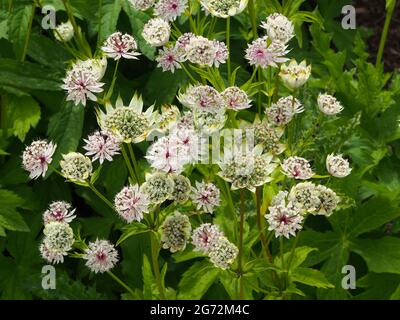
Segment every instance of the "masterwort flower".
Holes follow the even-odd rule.
[[[256,119],[251,127],[254,131],[254,141],[256,145],[260,144],[263,148],[265,152],[269,152],[275,155],[279,155],[285,150],[286,146],[282,144],[280,140],[284,133],[284,129],[281,127],[275,127],[271,126],[269,122],[265,119],[262,121]]]
[[[275,42],[268,38],[268,36],[264,36],[255,40],[247,46],[245,58],[249,61],[249,64],[257,67],[266,68],[269,66],[278,67],[277,63],[283,63],[290,60],[284,56],[289,52],[286,45],[279,42]]]
[[[60,161],[61,171],[64,177],[72,181],[84,182],[91,176],[92,172],[92,164],[91,160],[87,157],[80,153],[75,152],[71,152],[63,156],[63,160]]]
[[[57,251],[51,250],[42,242],[39,248],[40,253],[42,258],[46,261],[52,264],[64,263],[64,257],[65,256],[69,253],[66,251]]]
[[[159,172],[154,172],[156,173],[146,175],[146,181],[142,185],[140,189],[147,197],[152,204],[158,204],[164,202],[172,196],[174,189],[174,182],[172,178],[168,174]]]
[[[290,157],[284,160],[281,166],[282,166],[282,172],[287,176],[291,178],[297,179],[304,180],[310,179],[314,174],[309,163],[306,159],[300,157],[294,156],[295,157]]]
[[[120,148],[120,140],[109,132],[104,130],[101,131],[97,131],[90,135],[83,141],[87,144],[83,148],[88,151],[85,154],[89,156],[93,156],[91,161],[95,161],[98,159],[101,165],[105,160],[112,161],[115,155],[119,154]]]
[[[219,240],[219,238],[224,237],[224,235],[217,225],[215,225],[208,223],[203,223],[193,231],[192,236],[192,244],[195,246],[194,251],[199,251],[205,254],[208,254],[212,243]]]
[[[202,6],[212,15],[221,18],[227,18],[238,14],[242,12],[247,6],[248,0],[200,0]]]
[[[82,258],[86,260],[86,266],[93,272],[98,273],[102,273],[106,272],[110,270],[115,266],[118,261],[118,253],[113,244],[106,240],[102,240],[96,239],[96,242],[90,242],[87,249],[85,250],[85,254]]]
[[[214,44],[214,42],[204,37],[200,36],[191,36],[189,42],[186,47],[185,54],[185,58],[191,62],[191,63],[198,64],[202,66],[207,66],[211,67],[214,63],[218,48]]]
[[[304,59],[299,65],[295,60],[291,60],[288,65],[284,64],[281,66],[281,70],[279,74],[285,86],[289,89],[293,91],[304,85],[307,81],[311,74],[311,65],[307,65]]]
[[[261,27],[265,29],[268,35],[273,41],[277,41],[285,44],[294,37],[294,26],[290,20],[285,16],[281,14],[277,13],[273,13],[267,17],[266,21],[261,24]]]
[[[144,193],[140,191],[139,187],[136,183],[135,185],[125,186],[115,197],[114,204],[116,210],[122,219],[124,219],[127,223],[131,223],[133,221],[141,221],[143,218],[143,214],[148,212],[149,201]]]
[[[176,127],[177,124],[181,118],[181,114],[179,109],[176,105],[172,105],[166,104],[161,106],[160,111],[162,112],[157,113],[156,116],[155,120],[156,126],[155,130],[159,132],[164,133],[170,130],[171,128]]]
[[[43,240],[44,247],[48,250],[54,253],[65,255],[71,249],[74,242],[74,236],[72,228],[70,227],[68,223],[61,222],[53,221],[46,224],[44,228],[43,232],[45,236]]]
[[[63,201],[54,201],[49,205],[48,209],[44,212],[43,217],[43,221],[45,225],[51,222],[57,221],[58,222],[68,223],[72,222],[76,215],[74,215],[75,209],[71,210],[72,206],[68,203]]]
[[[328,217],[330,216],[337,207],[339,203],[340,199],[337,195],[333,190],[322,185],[318,185],[317,184],[316,189],[318,193],[320,204],[319,208],[313,213],[319,215],[324,215]]]
[[[163,72],[168,71],[174,73],[176,69],[181,69],[181,64],[180,66],[181,58],[181,57],[178,52],[176,48],[177,47],[164,47],[158,51],[158,56],[156,57],[156,61],[158,62],[157,66],[162,68]]]
[[[191,185],[190,180],[186,177],[182,175],[174,174],[172,174],[171,177],[173,179],[174,183],[174,189],[173,191],[170,199],[180,203],[182,203],[188,200],[190,196],[191,189]]]
[[[329,173],[333,176],[339,178],[343,178],[347,176],[351,173],[352,169],[350,167],[349,162],[348,160],[343,158],[342,154],[337,155],[331,154],[327,156],[326,161],[326,167]]]
[[[339,113],[343,110],[343,107],[341,103],[334,97],[330,95],[326,94],[319,94],[318,99],[318,104],[319,110],[323,113],[327,115],[335,115]]]
[[[229,55],[229,51],[225,43],[220,41],[214,40],[213,39],[213,43],[216,49],[215,51],[214,62],[213,61],[214,66],[218,68],[220,64],[225,64],[227,60]]]
[[[220,202],[220,191],[215,185],[211,183],[201,182],[201,183],[196,181],[196,187],[192,187],[192,196],[191,196],[193,203],[197,206],[197,210],[202,210],[208,213],[212,213],[215,206],[219,206]]]
[[[300,210],[302,214],[313,213],[317,211],[321,204],[319,197],[319,193],[316,187],[316,185],[310,182],[302,182],[304,183],[299,183],[292,187],[289,194],[289,200],[294,206]]]
[[[122,58],[131,59],[138,59],[137,56],[141,54],[137,52],[138,45],[136,41],[133,36],[127,34],[123,34],[120,32],[116,32],[111,34],[104,43],[101,49],[107,56],[114,59],[114,60],[118,60]]]
[[[183,13],[186,9],[188,5],[188,0],[160,0],[155,4],[154,11],[155,15],[160,17],[167,21],[173,21]]]
[[[161,244],[164,249],[169,249],[171,253],[184,250],[188,241],[190,237],[191,231],[191,225],[188,216],[184,215],[177,211],[167,217],[161,227]]]
[[[215,266],[224,270],[228,269],[233,262],[236,258],[238,254],[238,248],[225,237],[219,237],[215,241],[210,242],[210,247],[208,253],[211,261]]]
[[[222,98],[224,102],[224,106],[228,109],[236,110],[241,110],[246,109],[251,107],[251,101],[245,91],[235,86],[233,86],[225,89],[221,94]]]
[[[145,11],[149,9],[154,5],[155,1],[156,0],[129,0],[132,6],[138,10],[143,11]]]
[[[189,108],[194,109],[205,110],[211,112],[218,112],[222,110],[224,105],[224,101],[221,95],[217,90],[210,86],[206,85],[191,85],[186,89],[185,93],[180,93],[178,96],[178,100],[185,106]]]
[[[170,26],[167,21],[161,18],[153,18],[148,21],[144,26],[142,33],[142,35],[146,42],[150,44],[151,46],[156,47],[162,46],[168,42],[169,40],[171,30]]]
[[[52,157],[56,149],[56,144],[53,144],[53,142],[49,142],[46,140],[39,140],[32,142],[32,144],[26,147],[23,153],[22,158],[22,165],[25,170],[29,172],[29,177],[32,179],[36,179],[40,176],[44,177],[52,160]]]
[[[74,36],[74,31],[72,23],[69,21],[67,21],[67,22],[59,24],[54,30],[54,35],[55,39],[61,42],[67,42],[71,40]]]
[[[279,126],[285,125],[289,123],[293,118],[295,114],[301,113],[305,110],[302,106],[300,101],[291,96],[287,96],[289,97],[280,98],[277,102],[272,104],[271,107],[266,110],[266,115],[267,113],[268,118],[274,125]]]
[[[107,59],[104,55],[102,57],[83,60],[79,60],[75,63],[73,67],[77,70],[83,70],[92,73],[95,78],[100,81],[103,77],[106,71],[107,67]]]

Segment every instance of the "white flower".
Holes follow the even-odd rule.
[[[42,258],[46,261],[52,264],[64,263],[64,256],[68,255],[67,251],[55,251],[50,249],[43,243],[40,244],[39,250]]]
[[[116,195],[114,200],[115,208],[118,213],[127,223],[131,223],[133,221],[141,221],[143,218],[143,213],[148,213],[149,202],[145,194],[144,194],[139,190],[139,186],[136,184],[125,187]]]
[[[335,115],[339,113],[343,110],[343,107],[339,101],[334,97],[330,95],[326,94],[319,94],[318,99],[318,106],[320,111],[327,115]]]
[[[289,199],[292,204],[301,211],[302,214],[313,213],[317,211],[321,204],[319,197],[319,193],[316,187],[317,186],[310,182],[302,182],[304,183],[299,183],[294,186],[290,191],[289,195]]]
[[[233,16],[238,14],[242,12],[247,6],[248,0],[200,0],[203,7],[214,16],[221,18],[228,18],[229,16]]]
[[[221,95],[217,90],[210,86],[206,85],[196,85],[194,86],[190,85],[186,90],[185,94],[179,94],[178,99],[183,105],[187,107],[192,109],[196,109],[205,110],[211,112],[219,112],[223,108],[224,102]]]
[[[104,43],[101,49],[109,57],[115,60],[119,60],[120,58],[133,59],[138,59],[137,56],[141,54],[137,52],[137,43],[135,39],[131,35],[127,34],[123,34],[120,32],[116,32],[111,34]]]
[[[220,237],[224,237],[224,234],[219,229],[218,225],[213,225],[209,223],[203,223],[197,228],[193,231],[192,236],[192,244],[195,246],[194,251],[199,251],[205,254],[208,254],[211,247],[211,245],[214,241],[218,241]]]
[[[271,107],[266,110],[266,115],[267,113],[268,118],[274,125],[279,126],[285,125],[289,123],[293,118],[295,114],[301,113],[305,110],[302,106],[300,101],[291,96],[289,96],[284,98],[280,98],[277,102],[272,104]]]
[[[81,70],[86,71],[92,73],[95,78],[99,81],[102,79],[106,71],[107,67],[107,60],[105,56],[102,56],[104,57],[84,60],[79,60],[74,64],[73,68],[77,70]]]
[[[208,149],[206,139],[198,134],[194,129],[188,128],[174,128],[170,134],[170,139],[174,140],[180,147],[181,151],[179,155],[182,159],[189,163],[193,163],[197,161],[206,153],[208,153]]]
[[[103,273],[108,271],[112,269],[118,261],[118,253],[113,244],[106,240],[102,240],[96,239],[96,242],[90,242],[87,249],[85,250],[85,254],[82,258],[86,260],[86,265],[92,272],[99,273]]]
[[[220,130],[224,127],[227,117],[225,114],[224,109],[220,109],[215,111],[214,110],[200,109],[194,109],[193,114],[194,122],[196,127],[202,133],[211,135],[213,133]]]
[[[157,172],[151,175],[149,174],[146,175],[146,180],[140,188],[140,191],[144,193],[152,204],[159,204],[165,201],[171,197],[174,191],[174,182],[172,178],[168,175],[161,172]]]
[[[138,10],[143,11],[147,10],[153,6],[155,2],[155,0],[129,0],[132,6]]]
[[[215,206],[219,206],[220,202],[220,191],[214,184],[210,183],[205,183],[204,181],[200,183],[196,181],[196,187],[192,187],[192,197],[191,195],[192,200],[196,205],[198,210],[203,210],[208,213],[212,213]]]
[[[225,89],[221,94],[222,98],[224,102],[224,105],[227,109],[238,110],[246,109],[251,107],[251,99],[250,101],[246,93],[246,92],[237,87],[233,86]]]
[[[306,83],[311,74],[311,65],[307,66],[306,61],[302,61],[299,65],[295,60],[291,60],[288,65],[285,64],[281,66],[281,70],[279,74],[285,86],[289,89],[293,91],[302,86]]]
[[[59,24],[55,29],[54,31],[54,35],[55,39],[61,42],[67,42],[71,40],[74,36],[74,31],[72,23],[69,21],[67,21],[67,22]]]
[[[70,250],[74,242],[74,236],[72,228],[68,224],[64,222],[53,221],[46,224],[44,228],[43,232],[45,236],[43,243],[48,250],[54,253],[59,254],[66,255],[66,252]]]
[[[220,64],[222,64],[226,63],[227,59],[228,59],[229,53],[228,49],[225,43],[220,41],[214,40],[213,39],[213,43],[215,47],[215,54],[213,64],[218,68]]]
[[[153,18],[148,21],[144,26],[143,30],[142,35],[146,42],[150,44],[151,46],[156,47],[161,46],[167,43],[169,39],[171,30],[168,22],[161,18]]]
[[[258,121],[254,121],[253,125],[251,127],[254,131],[254,141],[256,145],[261,144],[265,151],[276,155],[281,154],[285,150],[286,146],[280,142],[280,138],[284,135],[284,129],[280,127],[272,127],[265,117],[262,122]]]
[[[182,251],[185,249],[187,241],[190,237],[191,229],[191,225],[188,216],[184,215],[177,211],[176,210],[173,214],[167,217],[161,227],[161,244],[163,249],[169,249],[173,253],[178,251]]]
[[[72,222],[76,215],[74,215],[75,209],[71,210],[71,204],[68,203],[63,201],[55,201],[50,204],[48,209],[44,212],[43,216],[43,220],[45,225],[51,222],[56,221],[61,222],[68,223]]]
[[[266,214],[265,217],[269,224],[268,231],[275,231],[275,237],[284,236],[288,239],[291,235],[295,236],[297,231],[302,229],[303,216],[299,212],[297,208],[293,207],[291,203],[285,205],[284,203],[280,203],[269,207],[269,214]]]
[[[188,5],[188,0],[159,0],[155,5],[154,11],[155,15],[160,17],[168,21],[173,21],[183,13],[186,9]]]
[[[281,166],[282,166],[282,172],[287,176],[291,178],[305,180],[310,179],[314,174],[309,163],[306,159],[299,157],[293,156],[295,157],[290,157],[284,160],[284,161]]]
[[[343,158],[341,154],[337,155],[331,154],[327,156],[326,161],[326,167],[329,173],[333,176],[339,178],[343,178],[347,176],[351,173],[352,169],[350,167],[349,162],[348,160]]]
[[[180,203],[182,203],[188,200],[189,198],[190,193],[191,189],[191,185],[190,180],[186,177],[182,175],[175,174],[171,174],[171,178],[173,179],[174,183],[174,189],[173,191],[170,199]]]
[[[37,140],[30,145],[26,147],[23,153],[22,158],[22,165],[25,170],[29,172],[29,177],[32,179],[36,179],[41,175],[44,177],[47,171],[48,167],[52,160],[52,157],[56,149],[56,145],[51,142],[47,142],[46,140]]]
[[[279,42],[275,42],[270,40],[267,36],[254,40],[251,44],[247,46],[245,58],[249,61],[249,64],[257,67],[266,68],[269,66],[278,67],[277,63],[283,63],[290,60],[284,56],[289,52],[286,45]]]
[[[176,69],[181,69],[180,61],[181,61],[180,57],[175,47],[163,47],[165,48],[159,50],[158,52],[158,56],[156,57],[156,61],[158,62],[157,66],[162,68],[163,71],[170,71],[174,73]]]
[[[266,21],[261,24],[261,27],[265,29],[269,37],[274,41],[278,41],[286,44],[289,40],[293,38],[294,34],[294,26],[290,20],[285,16],[281,14],[277,13],[273,13],[267,17]]]
[[[179,109],[176,105],[172,105],[166,104],[161,106],[161,112],[159,112],[156,116],[155,123],[156,121],[156,126],[155,130],[159,132],[164,133],[168,131],[173,127],[175,127],[180,120],[181,116],[181,114]]]
[[[337,207],[338,203],[339,203],[340,199],[333,190],[322,185],[317,185],[316,188],[320,202],[320,206],[318,208],[313,214],[320,215],[324,215],[328,217],[330,216]]]
[[[208,253],[211,261],[215,266],[224,270],[228,269],[233,262],[236,258],[238,254],[238,248],[225,237],[220,237],[215,240],[217,241],[212,241]]]
[[[87,157],[80,153],[72,152],[62,156],[64,160],[60,161],[61,171],[64,177],[72,181],[84,182],[86,180],[91,176],[92,172],[92,164],[91,160]]]
[[[93,156],[91,161],[99,160],[101,165],[105,160],[112,161],[115,155],[119,154],[120,148],[119,143],[120,145],[120,140],[114,136],[109,132],[103,130],[101,131],[97,131],[90,135],[83,141],[87,144],[83,148],[88,151],[85,154],[89,156]]]
[[[187,50],[189,44],[191,39],[195,37],[196,37],[196,35],[190,32],[186,32],[188,33],[184,33],[176,40],[176,44],[175,44],[178,50],[185,51]]]
[[[201,36],[195,36],[191,37],[187,46],[186,47],[186,56],[185,54],[186,59],[190,61],[191,63],[198,64],[202,66],[209,66],[211,67],[214,63],[218,48],[214,44],[214,42],[208,39]]]

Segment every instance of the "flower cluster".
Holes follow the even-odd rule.
[[[208,183],[202,182],[200,183],[196,181],[196,187],[192,187],[192,199],[193,203],[197,205],[197,209],[209,213],[213,213],[214,207],[219,206],[220,200],[220,192],[218,188],[212,183]]]
[[[120,216],[123,219],[128,223],[130,223],[133,221],[142,221],[144,213],[148,213],[149,202],[145,194],[141,192],[139,186],[135,184],[123,188],[115,197],[114,203],[116,211]]]
[[[171,253],[184,250],[188,241],[190,237],[191,229],[191,225],[188,216],[184,215],[177,211],[167,217],[161,227],[161,244],[164,249],[169,249]]]
[[[87,157],[80,153],[72,152],[62,156],[64,160],[60,161],[61,171],[64,177],[72,181],[85,182],[92,174],[93,169],[91,160]]]
[[[23,153],[22,158],[22,165],[25,170],[29,172],[29,177],[32,179],[36,179],[41,176],[44,177],[48,169],[48,167],[52,161],[52,157],[56,149],[56,145],[51,142],[44,140],[39,140],[32,142],[32,144],[26,147]]]
[[[118,261],[118,253],[114,246],[110,242],[106,240],[102,240],[96,239],[96,242],[90,242],[87,248],[83,257],[86,261],[86,265],[92,272],[97,273],[102,273],[106,272],[110,270],[115,266]]]
[[[115,155],[119,154],[120,148],[120,143],[119,139],[110,132],[104,131],[97,131],[90,135],[83,141],[87,144],[83,148],[87,151],[85,155],[92,156],[92,161],[100,160],[99,161],[101,165],[105,160],[112,161]]]
[[[284,160],[281,166],[282,166],[282,172],[287,176],[291,178],[297,179],[304,180],[310,179],[314,174],[314,172],[312,171],[310,163],[305,159],[300,157],[294,156],[295,157],[290,157]]]
[[[137,52],[137,43],[135,39],[131,35],[127,34],[123,34],[120,32],[116,32],[111,34],[104,43],[101,49],[107,56],[114,59],[114,60],[118,60],[122,58],[131,59],[138,59],[137,56],[141,54]]]

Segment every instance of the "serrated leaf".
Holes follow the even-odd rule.
[[[150,231],[150,229],[145,224],[138,222],[132,222],[132,223],[128,225],[123,228],[123,232],[116,244],[117,246],[119,245],[127,239],[135,235],[146,233]]]
[[[144,299],[151,300],[153,297],[152,286],[155,280],[152,272],[151,265],[146,255],[145,257],[144,255],[143,260],[142,272],[143,280],[143,293]]]
[[[17,207],[21,207],[25,201],[18,196],[18,195],[13,192],[4,189],[0,189],[0,226],[7,229],[14,231],[19,231],[28,232],[29,228],[22,217],[17,211]]]
[[[296,268],[296,269],[290,273],[290,276],[293,281],[296,282],[302,283],[307,285],[319,288],[332,288],[334,287],[326,278],[324,274],[320,271],[315,269],[307,268],[300,268]]]
[[[33,4],[15,9],[10,16],[8,20],[9,24],[8,28],[9,36],[13,44],[14,52],[18,60],[24,59],[26,41],[29,41],[30,31],[30,23],[34,13],[33,8],[34,8]]]

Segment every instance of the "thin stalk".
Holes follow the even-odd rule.
[[[280,245],[280,252],[282,267],[283,272],[286,273],[285,266],[284,257],[283,242],[283,238],[281,235],[279,239]],[[283,288],[286,288],[286,274],[284,274],[283,279]]]
[[[239,284],[239,300],[243,300],[244,298],[243,274],[242,259],[243,261],[243,243],[244,221],[244,189],[240,189],[240,218],[239,233],[239,237],[238,250],[239,248],[238,257],[238,262]]]
[[[258,37],[257,28],[257,24],[255,12],[254,0],[249,0],[248,6],[249,14],[251,20],[253,36],[253,39],[255,39]]]
[[[193,84],[197,82],[196,80],[189,71],[184,64],[185,63],[180,63],[180,64],[182,68],[189,78],[193,83]]]
[[[48,164],[49,168],[53,171],[55,172],[59,175],[64,178],[64,176],[60,171],[50,164]]]
[[[155,232],[150,232],[151,243],[152,259],[153,269],[155,276],[157,285],[160,295],[161,300],[165,300],[166,298],[165,297],[164,288],[162,284],[161,277],[158,260],[159,247]]]
[[[114,205],[96,188],[95,188],[93,184],[89,182],[88,185],[91,190],[105,203],[113,210],[115,210]]]
[[[264,250],[266,256],[269,262],[272,262],[272,256],[269,249],[266,237],[265,237],[263,225],[263,218],[261,214],[261,191],[260,187],[256,187],[256,198],[257,222],[257,226],[259,230],[261,243]]]
[[[136,177],[139,184],[143,182],[142,181],[139,168],[134,152],[131,144],[128,144],[128,148],[131,159],[133,164],[133,168],[135,172]]]
[[[123,143],[121,146],[121,151],[125,161],[127,167],[131,177],[133,180],[138,182],[138,180],[135,174],[135,172],[133,168],[128,155],[125,149],[125,147]]]
[[[383,55],[388,35],[388,33],[393,13],[396,6],[396,0],[394,0],[391,5],[391,6],[387,8],[386,18],[381,36],[379,47],[377,55],[376,66],[377,67],[381,66],[382,60]]]
[[[107,271],[107,272],[111,277],[112,278],[119,284],[123,287],[131,294],[134,296],[135,296],[135,294],[133,290],[121,280],[113,273],[111,271]]]
[[[117,72],[119,65],[120,60],[118,59],[116,63],[115,67],[111,84],[109,89],[105,98],[105,100],[108,100],[111,96],[112,95],[116,80],[117,76]]]
[[[226,181],[225,183],[225,186],[227,198],[228,204],[229,207],[233,218],[234,224],[234,229],[233,227],[234,233],[234,238],[237,239],[237,222],[238,224],[237,218],[236,211],[234,206],[232,197],[229,185]]]
[[[226,20],[226,43],[228,51],[227,69],[228,73],[228,84],[231,85],[231,64],[230,40],[230,30],[231,20],[229,16]]]

